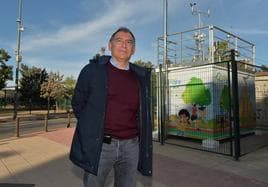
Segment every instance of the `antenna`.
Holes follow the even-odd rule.
[[[192,11],[192,15],[198,15],[198,28],[202,27],[203,25],[201,20],[201,16],[202,14],[208,16],[209,18],[210,14],[210,10],[208,9],[206,12],[204,11],[199,10],[197,6],[197,3],[193,2],[195,3],[190,3],[191,11]]]
[[[196,3],[190,3],[191,8],[193,16],[196,11],[194,8],[196,7]]]
[[[194,33],[194,37],[196,45],[196,53],[194,57],[193,56],[193,61],[204,61],[204,41],[206,36],[204,32],[203,34],[201,31],[201,27],[203,26],[201,19],[201,15],[205,15],[209,17],[210,15],[210,11],[208,8],[207,12],[202,11],[198,9],[197,4],[197,3],[193,2],[195,3],[190,3],[191,11],[192,11],[192,15],[197,15],[198,17],[198,32]]]

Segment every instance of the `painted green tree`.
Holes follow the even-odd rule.
[[[186,88],[182,95],[183,101],[187,104],[195,105],[193,104],[199,105],[199,109],[203,109],[211,103],[211,94],[209,89],[205,87],[204,83],[203,82],[200,78],[192,77],[188,83],[186,84]]]

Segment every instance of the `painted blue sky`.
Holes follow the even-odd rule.
[[[157,59],[157,39],[163,32],[163,0],[47,0],[43,1],[39,0],[22,0],[23,4],[22,15],[22,20],[24,31],[21,38],[21,49],[23,58],[22,63],[32,66],[45,68],[49,71],[58,71],[66,76],[72,75],[76,78],[82,67],[86,64],[91,57],[98,53],[101,47],[107,47],[107,42],[110,36],[118,27],[123,26],[129,27],[134,33],[137,41],[136,52],[132,59],[134,61],[139,59],[156,63]],[[204,11],[210,9],[212,15],[208,18],[203,18],[204,25],[215,25],[244,39],[256,45],[256,64],[259,65],[263,64],[268,66],[268,0],[201,0],[197,1],[183,0],[168,0],[168,33],[179,32],[194,28],[197,26],[197,17],[191,14],[190,2],[196,2],[199,9]],[[15,53],[17,42],[17,34],[18,0],[1,0],[0,23],[0,48],[4,48],[12,57],[8,63],[15,67]],[[11,81],[8,85],[15,85]],[[108,50],[105,54],[109,54]]]

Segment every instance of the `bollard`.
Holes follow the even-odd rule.
[[[16,119],[16,137],[19,137],[19,128],[20,118],[18,116]]]
[[[71,115],[69,111],[67,113],[68,118],[67,121],[68,119],[67,124],[67,128],[69,128],[71,123]]]
[[[48,114],[45,114],[45,132],[48,132]]]

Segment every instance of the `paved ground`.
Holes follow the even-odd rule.
[[[139,176],[137,187],[175,187],[179,186],[184,187],[200,187],[214,186],[237,187],[250,187],[254,186],[263,187],[268,187],[268,146],[262,148],[241,158],[239,162],[230,157],[173,146],[167,144],[163,146],[156,142],[154,144],[154,160],[153,177],[147,177]],[[71,163],[68,158],[73,128],[52,131],[47,133],[38,133],[18,138],[12,138],[0,140],[0,187],[4,187],[3,183],[35,184],[36,187],[77,187],[82,186],[82,171]],[[107,186],[112,186],[112,173],[107,182]]]

